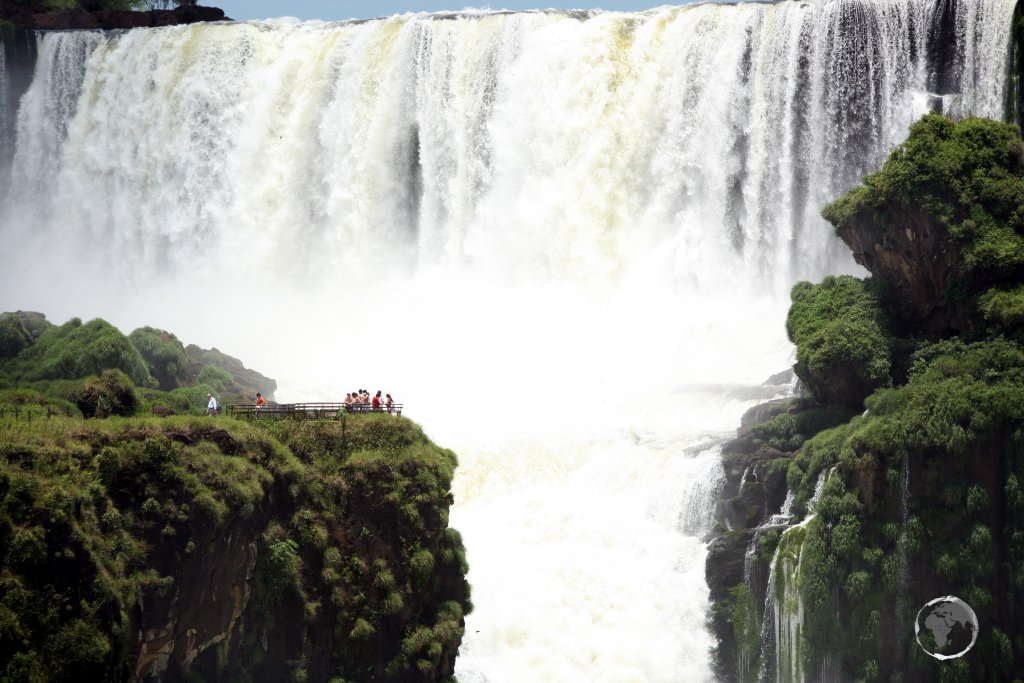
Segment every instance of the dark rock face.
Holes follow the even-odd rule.
[[[759,536],[769,528],[763,526],[781,507],[786,496],[786,468],[790,455],[765,445],[750,432],[752,428],[788,411],[792,402],[784,400],[761,404],[746,411],[736,439],[724,445],[722,453],[726,482],[716,506],[716,528],[711,536],[706,563],[706,575],[712,607],[707,624],[717,641],[713,656],[716,675],[722,681],[743,680],[747,672],[739,671],[741,649],[751,645],[742,643],[738,635],[750,630],[750,623],[737,623],[738,619],[759,624],[767,586],[767,562],[763,555],[757,553]],[[749,571],[750,585],[745,582]]]
[[[780,509],[786,493],[785,470],[772,466],[777,460],[787,458],[787,454],[763,445],[755,445],[750,437],[741,437],[725,446],[723,450],[723,463],[726,471],[727,483],[716,510],[716,517],[729,531],[755,528]]]
[[[4,32],[0,24],[0,50],[3,54],[4,67],[0,75],[5,83],[0,85],[0,183],[7,187],[7,173],[14,156],[17,112],[21,97],[31,84],[36,59],[37,43],[33,31],[22,29]]]
[[[947,230],[915,208],[900,207],[841,226],[837,233],[851,249],[856,260],[886,285],[889,291],[889,308],[905,327],[938,336],[969,333],[973,330],[968,303],[958,302],[948,295],[962,278],[960,252],[950,238]]]
[[[103,9],[96,4],[83,3],[83,7],[53,11],[34,11],[14,3],[0,1],[0,19],[8,22],[17,28],[41,30],[104,29],[122,29],[187,24],[212,21],[229,20],[220,8],[200,6],[182,6],[171,10],[123,11]]]

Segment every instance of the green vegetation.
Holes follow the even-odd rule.
[[[948,282],[947,300],[985,298],[984,319],[1004,333],[1018,335],[1022,330],[1020,282],[1024,274],[1024,145],[1017,127],[975,117],[956,122],[941,115],[928,115],[912,126],[908,140],[894,150],[880,171],[866,177],[863,185],[825,208],[822,214],[841,231],[871,222],[886,226],[895,214],[921,213],[959,248],[959,281]]]
[[[151,379],[145,363],[138,351],[120,331],[105,321],[97,319],[84,324],[77,317],[62,325],[46,329],[34,344],[24,349],[15,357],[6,363],[4,369],[6,373],[22,381],[57,379],[74,379],[96,374],[105,369],[114,368],[124,371],[138,386],[150,386]]]
[[[791,292],[792,304],[786,322],[787,333],[797,348],[797,361],[793,369],[821,403],[841,405],[858,410],[866,396],[874,390],[891,382],[891,339],[885,330],[884,315],[869,284],[849,276],[830,277],[815,285],[800,281]]]
[[[215,393],[223,404],[249,402],[258,390],[271,398],[277,382],[245,367],[240,361],[216,350],[204,350],[192,345],[186,348],[172,333],[150,327],[138,328],[128,337],[100,318],[84,324],[77,318],[57,327],[49,323],[41,313],[20,312],[0,314],[0,389],[19,388],[35,390],[54,406],[63,406],[65,414],[77,414],[78,409],[68,410],[68,404],[85,404],[82,410],[87,416],[128,415],[141,411],[163,414],[206,414],[207,394]],[[113,398],[111,376],[103,376],[106,370],[117,370],[125,374],[135,390],[114,392],[122,396],[109,411],[102,402]]]
[[[182,343],[173,334],[150,327],[135,329],[128,338],[144,359],[150,373],[156,380],[160,389],[167,391],[192,384],[189,369],[189,360]]]
[[[843,680],[999,681],[1024,678],[1024,511],[1024,345],[1024,145],[1015,127],[980,119],[950,120],[933,114],[918,122],[881,170],[823,212],[844,234],[869,224],[872,230],[893,223],[900,212],[921,215],[956,245],[958,264],[947,284],[946,297],[960,301],[978,325],[970,338],[929,339],[932,329],[902,329],[908,338],[897,340],[888,331],[901,303],[878,293],[878,285],[848,277],[827,278],[819,285],[796,285],[786,329],[797,347],[796,371],[821,405],[815,418],[783,413],[751,432],[780,450],[796,451],[786,475],[798,514],[809,515],[808,504],[819,481],[825,482],[812,519],[797,535],[783,536],[786,553],[800,562],[776,560],[776,591],[804,613],[799,642],[786,644],[800,653],[803,671],[813,671],[827,658],[838,664]],[[952,593],[972,604],[982,624],[974,655],[949,664],[924,655],[914,642],[912,623],[917,610],[933,597]],[[744,610],[737,593],[734,610]],[[850,417],[862,404],[868,411]],[[884,237],[879,249],[891,248]]]
[[[223,391],[231,385],[232,379],[231,375],[225,370],[221,368],[213,366],[206,366],[199,374],[197,381],[201,384],[209,386],[219,392]]]
[[[841,406],[829,405],[823,406],[811,400],[803,399],[795,399],[790,410],[777,415],[766,422],[754,426],[750,431],[756,443],[762,443],[779,451],[796,452],[808,438],[821,431],[845,422],[852,416],[853,411]]]
[[[13,358],[33,343],[32,337],[18,317],[11,315],[0,318],[0,360]]]
[[[235,401],[258,389],[269,394],[277,385],[221,351],[182,345],[172,333],[141,327],[128,338],[103,320],[50,325],[39,313],[0,314],[0,615],[0,681],[129,678],[150,667],[166,667],[168,679],[248,680],[254,672],[270,680],[440,680],[450,674],[470,605],[465,553],[458,533],[447,526],[456,455],[431,443],[416,424],[388,414],[350,415],[339,421],[241,423],[229,418],[176,417],[139,419],[137,414],[205,414],[208,392]],[[188,654],[184,638],[169,653],[154,655],[169,618],[178,630],[219,638],[217,646]]]
[[[130,378],[118,369],[108,369],[101,372],[99,376],[86,382],[78,398],[77,405],[82,414],[91,417],[103,418],[113,416],[129,417],[137,413],[140,405],[139,396]]]
[[[0,392],[0,621],[0,680],[105,679],[136,674],[139,633],[158,633],[167,618],[210,635],[225,632],[224,644],[199,655],[190,670],[206,680],[246,680],[255,670],[277,679],[438,680],[454,659],[470,604],[462,539],[446,525],[455,455],[430,443],[415,423],[388,415],[347,416],[346,421],[242,423],[228,418],[116,418],[87,421],[37,412],[35,420],[5,412],[1,406],[21,399],[23,409],[41,396],[33,391]],[[167,676],[185,678],[184,650],[172,651]],[[211,589],[235,606],[226,612],[203,600]],[[255,561],[246,592],[231,587],[246,581],[246,557]]]

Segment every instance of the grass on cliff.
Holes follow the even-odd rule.
[[[97,374],[106,369],[115,368],[124,371],[137,386],[146,387],[154,384],[142,356],[125,335],[108,323],[98,319],[83,324],[80,319],[75,318],[62,325],[49,328],[32,345],[22,349],[17,356],[6,361],[3,365],[4,372],[22,382],[45,380],[79,378]]]
[[[897,212],[915,212],[945,231],[959,258],[959,269],[947,286],[947,304],[958,302],[980,321],[972,337],[927,341],[927,330],[905,329],[908,339],[893,340],[886,331],[887,308],[900,304],[875,294],[872,283],[833,277],[818,285],[800,284],[794,290],[787,330],[797,346],[797,372],[821,403],[854,407],[849,398],[863,399],[866,411],[841,424],[833,424],[807,439],[789,464],[787,478],[799,514],[809,515],[808,504],[820,481],[823,487],[811,521],[802,528],[799,588],[804,610],[801,651],[809,671],[827,655],[850,680],[881,680],[890,676],[937,681],[1010,680],[1024,677],[1024,564],[1024,347],[1020,342],[1024,335],[1024,144],[1016,127],[971,117],[958,122],[932,114],[919,121],[881,169],[822,213],[839,229],[856,231],[859,224],[885,229]],[[925,600],[950,592],[964,598],[976,609],[982,625],[972,656],[942,664],[924,654],[913,640],[912,619]],[[760,429],[781,443],[805,437],[789,415]]]
[[[115,418],[87,421],[48,413],[37,392],[18,390],[0,394],[0,404],[20,407],[18,412],[0,410],[0,610],[0,680],[106,678],[114,671],[130,671],[137,653],[137,606],[142,600],[169,599],[175,592],[175,577],[190,557],[211,551],[224,533],[246,519],[262,528],[241,658],[225,665],[225,676],[241,676],[264,665],[261,640],[282,629],[308,628],[326,619],[338,639],[329,654],[335,675],[350,680],[435,672],[452,656],[462,635],[462,617],[469,609],[465,555],[458,533],[446,526],[455,455],[430,443],[415,423],[391,416],[359,416],[342,422],[268,422],[250,424],[227,418]],[[306,625],[278,620],[288,605],[295,605]],[[432,605],[421,596],[438,596]]]
[[[191,384],[189,373],[189,360],[183,344],[173,334],[150,327],[143,327],[135,330],[129,335],[129,340],[142,356],[152,377],[157,381],[160,388],[168,391]]]
[[[1006,498],[1024,511],[1019,484],[1024,468],[1024,347],[1002,338],[969,344],[958,338],[921,345],[913,357],[909,380],[905,386],[880,390],[867,399],[867,413],[812,437],[790,463],[788,479],[799,509],[804,509],[822,472],[828,476],[816,511],[822,524],[810,524],[802,562],[809,577],[801,583],[811,652],[839,654],[850,670],[863,672],[879,666],[873,658],[883,647],[878,623],[894,608],[883,603],[890,598],[900,619],[909,619],[916,607],[900,602],[901,578],[912,567],[941,581],[942,590],[966,598],[986,624],[977,645],[985,664],[979,666],[996,680],[1011,674],[1014,658],[1006,646],[1005,623],[995,620],[993,586],[997,545],[1004,545],[1015,562],[1024,559],[1024,515],[1008,514],[999,525],[988,505],[991,494],[978,483],[978,458],[993,452],[1006,469]],[[934,671],[934,659],[916,657],[909,634],[901,632],[898,648],[911,654],[913,675],[942,675],[942,680],[960,680],[959,675]],[[901,510],[903,467],[912,467],[916,473],[912,513]],[[1014,602],[1024,589],[1024,571],[1009,573],[1016,586],[1002,598]],[[838,603],[826,598],[830,586],[839,586]],[[836,609],[844,616],[835,621]]]

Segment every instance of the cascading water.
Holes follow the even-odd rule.
[[[689,681],[709,678],[703,545],[721,472],[716,444],[766,391],[759,383],[787,365],[791,351],[781,326],[793,281],[856,268],[818,215],[820,207],[876,166],[929,106],[1000,117],[1012,0],[968,2],[816,0],[770,4],[687,6],[640,13],[554,12],[409,15],[371,22],[214,24],[112,33],[80,32],[42,36],[34,81],[21,102],[10,186],[0,209],[0,307],[45,310],[53,319],[99,314],[124,328],[156,324],[202,346],[216,344],[281,382],[280,398],[336,398],[358,386],[391,391],[436,440],[461,454],[452,520],[467,541],[475,605],[457,667],[460,681]],[[938,25],[957,38],[952,47],[935,38]]]

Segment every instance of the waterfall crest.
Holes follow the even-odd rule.
[[[822,0],[665,8],[640,14],[544,12],[406,16],[361,23],[199,25],[116,33],[77,32],[44,36],[33,84],[22,103],[4,240],[32,234],[52,248],[56,232],[105,241],[105,265],[135,281],[230,254],[238,269],[303,263],[285,277],[316,276],[354,268],[399,269],[460,263],[501,271],[516,280],[544,278],[598,281],[655,265],[667,278],[710,289],[739,278],[764,282],[784,292],[794,280],[853,267],[818,215],[820,207],[876,167],[914,119],[931,107],[998,117],[1003,110],[1005,61],[1012,1],[965,2]]]

